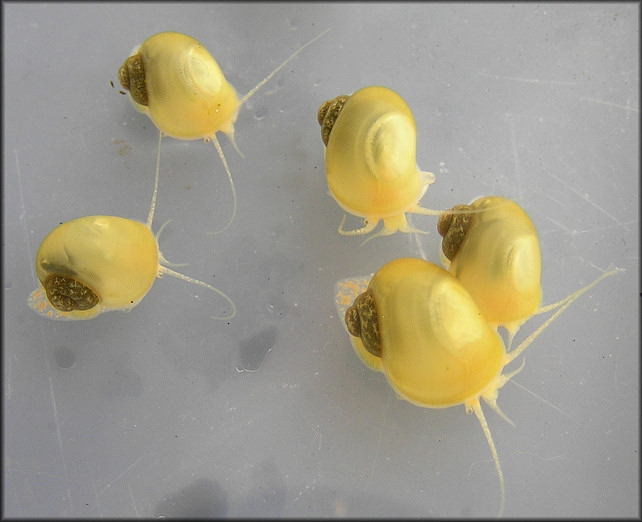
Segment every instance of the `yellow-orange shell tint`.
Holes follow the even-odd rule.
[[[470,205],[475,209],[485,209],[472,215],[472,221],[458,252],[453,259],[448,269],[460,282],[477,304],[487,321],[496,325],[509,325],[525,321],[539,308],[542,299],[541,278],[541,251],[536,229],[526,212],[512,200],[502,197],[490,196],[477,199]]]
[[[411,210],[419,201],[434,178],[428,173],[421,172],[416,163],[416,125],[412,112],[404,100],[396,92],[384,87],[373,86],[363,88],[350,95],[333,125],[328,141],[325,158],[327,182],[331,193],[341,207],[349,213],[375,221],[388,218],[387,228],[402,229],[406,222],[404,213]]]
[[[58,226],[45,237],[37,253],[35,266],[40,287],[31,294],[30,305],[39,313],[65,319],[89,319],[105,311],[118,310],[126,311],[136,306],[151,288],[159,271],[159,251],[157,242],[149,227],[143,223],[119,217],[97,215],[75,219]],[[99,298],[98,304],[89,310],[60,311],[53,308],[46,298],[44,287],[48,278],[54,275],[61,275],[77,280],[92,290]]]
[[[493,386],[503,368],[505,351],[502,339],[488,323],[471,297],[457,280],[445,270],[425,260],[412,258],[400,258],[386,264],[377,271],[369,283],[369,288],[373,293],[378,315],[382,350],[381,357],[382,369],[392,387],[404,398],[417,405],[436,408],[457,405],[479,396]]]
[[[130,96],[133,104],[138,110],[148,115],[163,134],[179,139],[188,140],[211,137],[219,130],[231,136],[240,105],[237,95],[231,84],[227,81],[218,64],[205,47],[192,37],[176,32],[164,32],[149,37],[133,54],[138,55],[143,63],[148,102],[147,106],[139,104]]]

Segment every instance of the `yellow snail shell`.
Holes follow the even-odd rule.
[[[231,187],[233,199],[233,210],[227,225],[215,233],[226,230],[234,219],[237,207],[236,193],[231,173],[216,135],[219,131],[225,133],[236,148],[234,137],[234,127],[240,107],[261,87],[300,52],[330,30],[328,29],[298,49],[244,96],[239,99],[233,86],[227,81],[218,64],[204,46],[193,38],[184,34],[170,31],[151,36],[128,57],[118,71],[119,80],[124,89],[129,92],[131,102],[137,110],[149,116],[159,130],[160,134],[183,140],[203,139],[213,143],[224,167]]]
[[[226,79],[218,64],[205,47],[192,37],[176,32],[164,32],[149,37],[124,63],[119,70],[119,82],[129,92],[132,103],[138,110],[148,115],[163,134],[179,139],[188,140],[211,137],[219,131],[232,135],[240,104],[234,88]]]
[[[339,226],[339,232],[345,235],[366,234],[373,230],[381,219],[384,223],[383,236],[398,231],[410,232],[416,230],[408,224],[405,212],[430,213],[420,207],[419,202],[430,184],[434,182],[434,174],[420,171],[416,163],[416,125],[412,112],[404,100],[395,92],[382,86],[370,86],[358,90],[349,96],[342,95],[327,101],[320,107],[318,115],[323,140],[326,145],[325,161],[327,182],[330,192],[340,206],[347,212],[365,219],[365,227],[347,232]]]
[[[517,357],[577,298],[604,278],[616,273],[618,269],[605,271],[596,280],[557,303],[547,306],[546,310],[558,309],[540,327],[515,349],[508,352],[494,325],[489,322],[466,289],[452,274],[428,261],[414,258],[400,258],[385,264],[371,277],[346,278],[335,285],[335,306],[344,320],[356,353],[366,366],[373,370],[383,372],[391,387],[403,398],[419,406],[431,408],[441,408],[464,404],[467,413],[475,413],[489,445],[499,478],[501,491],[500,516],[505,502],[504,479],[496,449],[480,403],[480,397],[504,419],[510,422],[497,405],[498,392],[524,365],[508,373],[502,373],[503,369]]]
[[[500,373],[503,366],[504,346],[500,336],[488,323],[471,297],[457,280],[442,268],[424,260],[412,258],[399,258],[381,267],[371,279],[367,290],[357,298],[346,314],[346,321],[350,334],[359,340],[367,352],[381,359],[382,369],[391,385],[399,395],[415,404],[434,408],[447,407],[464,403],[472,397],[476,398],[489,388]]]
[[[36,255],[35,266],[40,286],[29,295],[28,305],[39,314],[52,319],[90,319],[103,312],[115,310],[128,311],[139,303],[151,288],[156,278],[166,274],[208,289],[223,297],[232,307],[231,316],[211,316],[215,319],[231,319],[236,313],[235,305],[227,295],[210,285],[170,269],[158,246],[158,238],[163,228],[155,235],[151,232],[158,186],[160,154],[158,155],[155,186],[148,218],[146,223],[120,217],[100,215],[81,217],[59,225],[50,232],[42,242]]]
[[[151,288],[158,274],[159,262],[159,252],[156,239],[149,228],[143,223],[120,217],[96,215],[75,219],[58,226],[45,237],[36,255],[36,271],[41,287],[39,291],[45,295],[49,305],[67,318],[88,319],[106,311],[117,310],[127,311],[137,305]]]
[[[541,276],[541,251],[536,229],[526,212],[515,202],[503,197],[490,196],[477,199],[468,206],[458,205],[452,208],[461,212],[465,207],[479,211],[471,214],[441,214],[437,226],[439,233],[443,236],[442,247],[448,270],[456,277],[471,295],[488,321],[496,325],[504,325],[510,330],[516,328],[538,310],[542,299]]]

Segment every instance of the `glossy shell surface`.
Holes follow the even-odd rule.
[[[36,255],[36,271],[41,287],[32,293],[30,305],[41,313],[57,315],[63,319],[88,319],[104,311],[132,309],[145,296],[153,284],[159,270],[159,252],[157,242],[151,231],[144,223],[114,216],[87,216],[61,224],[45,237]],[[63,276],[78,281],[93,291],[98,296],[99,302],[89,310],[61,311],[52,308],[45,295],[44,289],[50,276]]]
[[[506,198],[491,196],[477,199],[470,206],[485,211],[472,214],[470,227],[448,269],[460,282],[473,298],[488,321],[495,324],[508,324],[525,320],[539,308],[542,299],[541,278],[541,251],[536,229],[526,212],[515,202]]]

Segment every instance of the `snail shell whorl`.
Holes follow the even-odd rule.
[[[442,249],[444,254],[449,261],[453,259],[459,250],[464,238],[470,227],[471,221],[474,215],[473,213],[453,214],[444,211],[439,217],[437,227],[439,234],[444,238],[442,242]],[[455,205],[452,210],[474,210],[470,205]]]
[[[443,269],[425,260],[412,258],[399,258],[381,267],[370,281],[369,289],[377,303],[382,350],[381,355],[384,372],[390,384],[402,397],[420,406],[435,407],[446,407],[462,403],[486,390],[502,371],[505,349],[501,337],[488,323],[471,297],[457,279]]]
[[[331,131],[338,116],[349,97],[346,95],[340,95],[331,100],[328,100],[321,105],[318,112],[318,121],[321,126],[321,133],[323,142],[327,146]]]
[[[368,290],[356,298],[354,304],[346,311],[345,318],[346,325],[351,335],[361,338],[362,343],[368,352],[378,357],[381,357],[381,342],[379,332],[379,325],[375,300],[372,291]]]
[[[57,275],[52,275],[45,281],[44,286],[48,300],[54,308],[67,312],[77,310],[89,310],[98,304],[99,299],[95,292],[80,282],[73,278],[67,276]]]
[[[490,196],[477,199],[471,205],[477,212],[472,215],[470,227],[451,263],[449,270],[462,284],[473,298],[488,321],[494,324],[505,325],[522,321],[531,316],[541,304],[541,251],[536,229],[526,212],[515,202],[503,197]]]
[[[142,54],[138,53],[129,57],[120,68],[118,73],[119,81],[122,87],[129,92],[133,100],[140,105],[144,106],[148,106],[148,95],[145,80],[145,69]]]

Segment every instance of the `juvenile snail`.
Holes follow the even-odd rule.
[[[168,262],[159,250],[158,239],[162,229],[154,236],[152,226],[158,183],[158,167],[156,181],[147,223],[114,216],[97,215],[78,218],[59,225],[45,237],[37,252],[35,264],[39,287],[31,293],[27,304],[38,313],[52,319],[90,319],[103,312],[115,310],[128,311],[137,305],[151,288],[156,278],[167,274],[211,290],[226,299],[232,309],[231,315],[213,318],[218,319],[231,319],[236,313],[234,303],[221,291],[206,283],[184,275],[167,267]]]
[[[592,283],[571,295],[550,318],[513,351],[507,352],[501,338],[492,324],[488,322],[469,293],[454,276],[442,268],[422,259],[400,258],[383,265],[368,281],[367,277],[343,279],[335,285],[335,303],[339,314],[343,317],[355,352],[370,369],[383,372],[388,382],[398,395],[416,405],[429,408],[442,408],[463,404],[468,413],[475,413],[488,442],[499,478],[501,492],[500,515],[503,510],[505,499],[504,479],[496,449],[480,404],[480,397],[502,417],[511,422],[497,406],[498,390],[525,366],[504,374],[503,369],[525,350],[540,333],[583,293],[616,270],[605,272]]]
[[[236,214],[236,194],[231,174],[221,147],[216,136],[219,131],[226,134],[234,146],[234,126],[240,108],[249,98],[302,50],[327,33],[328,29],[302,46],[245,95],[239,99],[233,86],[227,81],[218,64],[205,47],[192,37],[176,32],[164,32],[151,36],[128,57],[117,73],[122,87],[129,92],[130,100],[137,110],[149,116],[159,130],[160,134],[183,140],[203,139],[207,142],[212,141],[220,157],[229,180],[233,196],[233,212],[229,221],[222,231],[230,226]]]
[[[527,213],[516,202],[504,197],[488,196],[479,198],[468,205],[457,205],[452,208],[457,214],[445,212],[439,218],[437,228],[442,238],[442,260],[447,269],[457,278],[471,295],[488,321],[495,327],[503,326],[509,334],[508,342],[509,348],[517,331],[530,317],[551,311],[561,306],[576,294],[572,294],[557,302],[542,307],[541,270],[541,251],[536,229]]]
[[[509,332],[515,332],[523,322],[536,313],[542,301],[541,276],[541,251],[536,229],[526,212],[515,202],[504,197],[491,196],[478,198],[469,205],[458,205],[452,208],[462,213],[465,209],[484,212],[450,214],[446,212],[439,217],[437,228],[442,238],[442,250],[447,268],[462,284],[473,298],[488,321],[496,325],[504,325]]]
[[[358,90],[349,96],[341,95],[322,104],[318,112],[318,119],[321,129],[322,140],[326,146],[325,157],[326,178],[331,195],[346,212],[364,218],[364,227],[347,231],[343,229],[344,219],[339,226],[338,232],[343,235],[359,235],[371,233],[382,219],[383,229],[369,238],[391,234],[397,231],[408,232],[423,232],[408,224],[406,213],[429,215],[439,215],[442,211],[421,208],[419,201],[435,178],[432,173],[421,171],[416,164],[417,137],[415,119],[408,105],[396,92],[382,86],[370,86]]]

